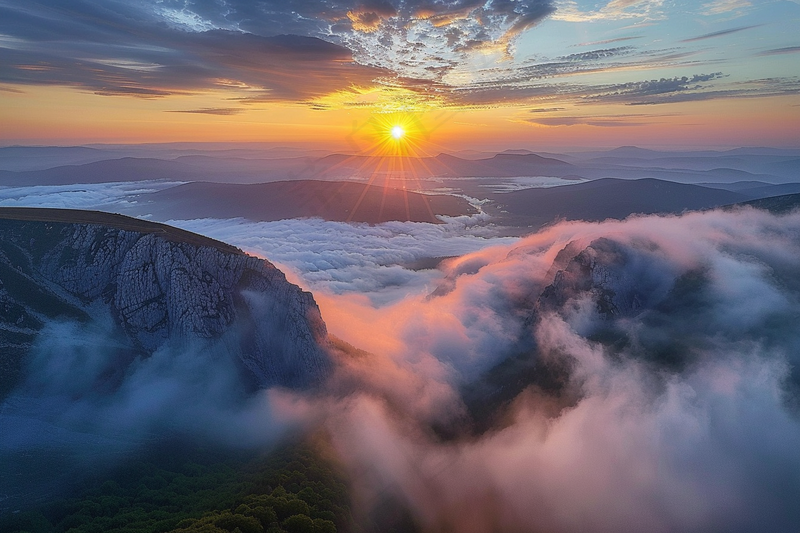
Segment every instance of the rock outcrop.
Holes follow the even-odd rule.
[[[0,208],[0,337],[2,389],[12,386],[26,353],[42,327],[50,320],[89,321],[111,316],[127,351],[146,357],[163,346],[215,342],[239,360],[258,386],[280,385],[299,388],[323,379],[329,367],[326,328],[312,295],[287,281],[283,273],[266,260],[252,257],[229,245],[159,224],[103,213],[66,210]]]

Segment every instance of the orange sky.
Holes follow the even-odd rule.
[[[101,96],[64,87],[26,87],[24,91],[2,94],[0,142],[4,144],[47,144],[189,142],[254,142],[309,143],[330,149],[358,151],[375,146],[376,122],[385,122],[387,117],[408,117],[418,123],[415,139],[420,155],[434,155],[442,150],[510,148],[550,149],[634,144],[666,148],[754,146],[796,146],[800,135],[800,107],[795,96],[691,102],[681,104],[680,109],[667,105],[643,106],[634,112],[621,106],[595,106],[589,111],[575,106],[568,114],[575,123],[566,125],[540,124],[529,121],[539,117],[519,106],[484,109],[445,109],[384,115],[367,109],[315,110],[302,104],[256,104],[237,114],[227,115],[172,112],[178,109],[213,108],[224,102],[219,95],[151,99]]]
[[[54,0],[12,0],[0,22],[0,144],[156,143],[161,142],[246,142],[307,143],[327,149],[354,150],[375,144],[367,138],[375,121],[399,112],[420,126],[418,149],[430,155],[445,149],[559,149],[629,145],[684,148],[751,146],[799,146],[800,134],[800,45],[795,33],[800,19],[800,1],[674,3],[649,0],[622,2],[531,0],[523,4],[436,4],[436,13],[421,12],[419,0],[391,1],[379,10],[345,0],[338,9],[322,0],[288,8],[276,0],[257,3],[231,0],[222,13],[213,4],[186,4],[180,11],[149,0],[132,5],[93,0],[68,8]]]

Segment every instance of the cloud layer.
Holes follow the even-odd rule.
[[[336,446],[357,477],[364,506],[380,505],[387,497],[408,506],[422,531],[784,531],[799,518],[794,499],[800,488],[798,393],[799,336],[794,324],[800,312],[800,214],[780,218],[749,210],[633,219],[623,222],[561,224],[509,247],[492,248],[451,262],[443,290],[426,299],[410,299],[376,313],[343,304],[332,330],[352,343],[385,349],[378,355],[423,381],[394,379],[380,392],[373,381],[332,409],[328,426]],[[482,400],[497,409],[493,423],[476,436],[440,440],[432,430],[449,418],[463,424],[465,412],[480,413],[480,405],[457,391],[472,391],[482,383]],[[567,369],[558,385],[548,387],[535,379],[550,368]],[[501,386],[518,390],[504,402],[492,403]],[[496,366],[510,357],[519,361],[515,367]],[[401,388],[418,401],[402,402]],[[374,339],[384,333],[394,341]]]
[[[108,375],[107,361],[95,347],[114,344],[105,331],[55,323],[36,347],[34,371],[24,390],[55,428],[91,428],[104,445],[120,432],[146,439],[170,430],[234,445],[265,445],[294,423],[324,429],[352,478],[359,512],[378,522],[386,504],[407,508],[422,531],[691,531],[787,531],[800,519],[795,497],[800,491],[800,331],[800,213],[778,216],[751,209],[589,223],[561,223],[523,239],[498,240],[472,217],[437,225],[399,223],[365,226],[307,220],[254,224],[237,221],[196,221],[179,223],[293,266],[297,277],[313,288],[334,341],[339,366],[324,389],[310,395],[269,392],[247,398],[238,387],[233,368],[212,349],[164,351],[134,365],[106,392],[91,387],[98,375]],[[430,256],[450,256],[438,270],[413,271],[397,265]],[[3,442],[5,449],[22,449],[41,434],[34,430]],[[16,412],[14,404],[4,405],[5,425]],[[69,398],[50,411],[52,398]],[[109,202],[127,192],[106,192]]]

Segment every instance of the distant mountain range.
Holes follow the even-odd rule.
[[[746,202],[740,205],[747,205],[777,214],[781,214],[800,209],[800,194],[786,194],[788,195],[783,195],[759,199]]]
[[[190,183],[138,196],[133,213],[152,216],[155,220],[240,217],[254,221],[269,221],[306,217],[318,217],[326,220],[377,223],[393,220],[435,223],[441,222],[439,217],[477,214],[476,208],[463,198],[446,194],[427,194],[352,182],[299,180],[256,184]],[[800,192],[800,184],[768,185],[752,182],[730,190],[718,187],[685,184],[655,179],[625,180],[608,178],[555,187],[523,189],[509,192],[485,192],[482,209],[492,215],[495,225],[535,229],[558,219],[598,221],[608,219],[622,219],[633,214],[665,214],[718,207],[791,192]]]
[[[318,217],[334,221],[366,222],[373,224],[394,220],[420,222],[441,223],[437,215],[458,216],[478,213],[467,200],[455,196],[423,194],[394,188],[374,186],[363,183],[305,180],[254,184],[189,183],[139,197],[137,209],[140,214],[151,214],[157,219],[232,218],[241,217],[255,221],[272,221],[290,218]]]
[[[498,154],[487,159],[469,160],[445,154],[426,158],[400,157],[353,156],[342,154],[333,154],[320,158],[305,157],[270,159],[221,158],[204,155],[181,156],[175,159],[166,159],[127,157],[33,170],[0,170],[0,185],[14,186],[35,185],[59,185],[75,183],[97,183],[150,180],[205,181],[248,183],[294,179],[336,180],[357,178],[381,181],[385,178],[402,178],[412,181],[438,177],[503,177],[537,175],[554,176],[574,175],[576,171],[571,164],[552,158],[546,158],[533,154]]]
[[[626,147],[605,151],[559,154],[537,154],[527,150],[509,150],[499,153],[471,152],[441,153],[435,156],[411,157],[342,154],[274,148],[259,150],[238,148],[207,150],[197,148],[154,145],[147,147],[121,145],[107,148],[85,147],[0,147],[0,185],[17,186],[152,180],[199,181],[246,183],[307,179],[322,180],[369,179],[371,183],[383,185],[386,179],[403,179],[413,182],[439,178],[491,178],[529,176],[638,179],[656,178],[685,183],[727,183],[739,181],[759,181],[770,184],[800,181],[800,150],[760,148],[747,148],[725,151],[668,152]]]
[[[653,179],[628,180],[610,179],[600,179],[568,186],[522,190],[494,195],[496,203],[485,208],[503,223],[511,225],[525,225],[537,227],[557,219],[599,221],[610,218],[621,219],[633,214],[679,213],[684,211],[701,209],[731,204],[747,200],[746,196],[735,192]]]
[[[126,214],[151,216],[156,220],[241,217],[258,222],[301,217],[320,217],[328,220],[378,223],[392,220],[438,223],[439,217],[476,214],[475,197],[499,224],[533,229],[558,218],[598,220],[624,217],[634,213],[677,213],[800,192],[800,149],[744,148],[726,151],[665,152],[626,146],[606,151],[543,155],[520,149],[493,154],[478,152],[442,153],[434,157],[388,157],[310,152],[280,148],[258,149],[247,147],[206,150],[188,145],[119,146],[109,147],[0,147],[0,186],[68,185],[153,180],[187,182],[182,185],[138,196],[132,204],[119,206]],[[515,180],[539,177],[562,186],[536,189]]]

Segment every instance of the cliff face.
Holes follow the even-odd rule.
[[[624,245],[606,238],[601,238],[592,242],[582,250],[578,250],[572,243],[565,248],[556,260],[567,264],[554,266],[555,273],[552,283],[544,288],[537,303],[537,311],[563,312],[571,300],[586,297],[592,300],[600,316],[610,319],[633,316],[653,305],[664,297],[668,288],[664,286],[664,276],[653,262]]]
[[[259,386],[281,385],[294,387],[307,385],[323,378],[329,366],[326,328],[312,295],[289,283],[282,272],[265,260],[248,256],[233,247],[168,227],[106,214],[55,210],[24,211],[23,215],[6,210],[0,223],[0,343],[5,389],[11,386],[26,352],[47,320],[58,319],[86,321],[110,316],[120,333],[126,351],[145,357],[165,345],[187,345],[213,341],[240,360]]]

